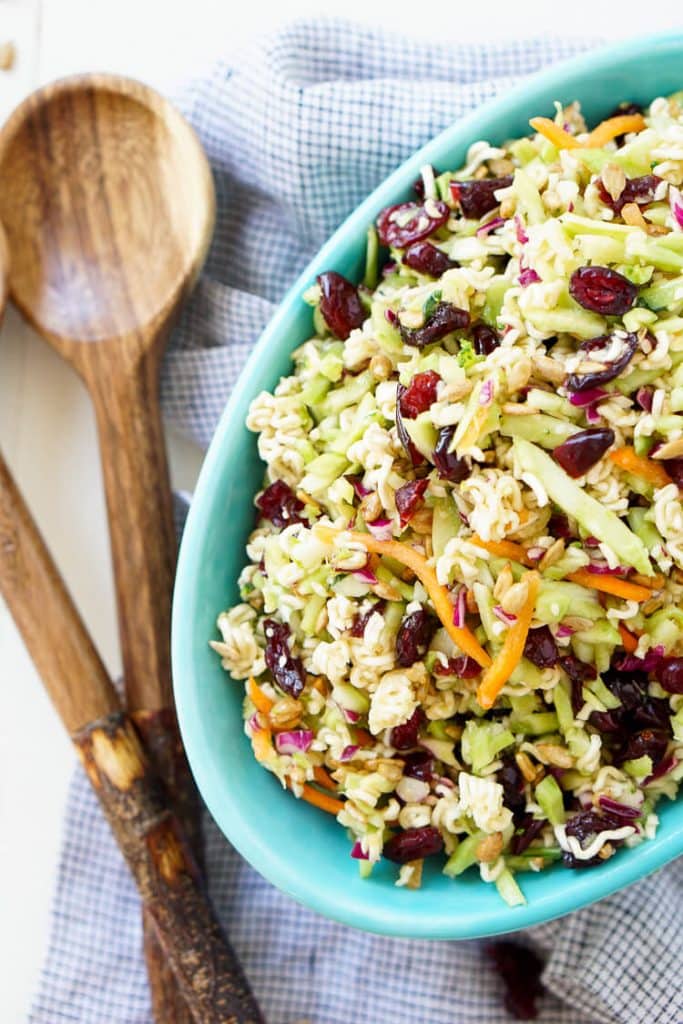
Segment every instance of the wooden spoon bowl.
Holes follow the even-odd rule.
[[[74,351],[74,342],[115,341],[134,331],[142,347],[151,339],[139,337],[142,329],[164,317],[193,283],[209,244],[214,215],[212,182],[206,159],[191,128],[166,100],[140,83],[111,75],[89,75],[64,79],[35,92],[11,115],[0,136],[0,217],[5,227],[12,256],[11,286],[13,299],[31,323],[72,361],[88,358]]]

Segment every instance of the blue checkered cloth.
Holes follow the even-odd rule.
[[[184,107],[200,136],[215,170],[219,221],[205,273],[175,335],[163,372],[163,397],[168,420],[202,445],[207,443],[253,343],[272,314],[283,291],[346,215],[409,154],[455,119],[537,69],[571,55],[586,44],[545,40],[486,47],[426,44],[335,21],[303,21],[255,43],[233,65],[220,64],[185,97]],[[414,1024],[504,1024],[512,1019],[504,1007],[502,986],[481,942],[445,943],[381,938],[339,926],[302,908],[250,870],[205,815],[206,866],[211,896],[271,1024]],[[29,1018],[32,1024],[150,1024],[138,898],[85,777],[77,770],[69,794],[48,953]],[[683,865],[679,864],[568,918],[529,931],[519,940],[535,946],[546,963],[539,1019],[547,1024],[679,1024],[683,1019],[680,971],[683,960]]]

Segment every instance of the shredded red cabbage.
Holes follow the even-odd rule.
[[[314,740],[314,733],[310,730],[294,730],[280,732],[275,735],[275,746],[278,753],[283,754],[294,754],[298,752],[306,753]]]
[[[581,408],[592,405],[606,398],[610,397],[610,393],[601,388],[593,388],[582,392],[570,392],[569,397],[570,403],[575,406]]]

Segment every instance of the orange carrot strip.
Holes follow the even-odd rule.
[[[271,700],[259,686],[253,677],[249,677],[247,684],[247,694],[258,711],[267,716],[275,703]]]
[[[344,807],[344,802],[319,791],[308,785],[304,784],[302,788],[302,798],[311,804],[327,812],[336,816]]]
[[[571,135],[549,118],[543,117],[534,117],[529,122],[532,128],[537,132],[542,135],[555,146],[559,149],[573,149],[581,147],[581,142]]]
[[[323,766],[314,766],[314,776],[317,783],[323,788],[335,793],[337,792],[337,786]]]
[[[589,135],[585,144],[585,148],[601,148],[608,142],[620,135],[642,131],[646,126],[643,116],[639,113],[629,115],[620,115],[607,119],[598,125]]]
[[[609,458],[620,468],[653,484],[657,487],[663,487],[672,482],[670,477],[663,466],[646,457],[637,455],[633,447],[625,447],[609,452]]]
[[[502,648],[491,665],[484,673],[477,691],[477,699],[483,708],[488,709],[492,707],[499,693],[512,674],[522,657],[538,594],[540,583],[540,576],[537,571],[524,573],[522,580],[527,583],[528,593],[524,606],[517,615],[517,619],[508,629]]]
[[[568,575],[567,579],[582,586],[625,599],[640,602],[645,601],[652,597],[652,591],[645,587],[615,577],[592,573],[584,569],[580,569]]]
[[[638,638],[625,627],[620,621],[618,625],[619,632],[621,636],[623,646],[627,653],[631,654],[634,653],[638,645]]]
[[[260,728],[251,735],[251,740],[254,756],[259,763],[266,763],[275,753],[272,743],[272,737],[270,728]]]
[[[431,599],[437,614],[453,642],[465,653],[474,659],[481,667],[487,667],[491,662],[490,656],[481,646],[475,636],[466,626],[458,627],[453,624],[453,606],[449,598],[446,588],[439,584],[434,570],[427,562],[426,558],[408,545],[394,540],[381,541],[369,534],[365,534],[354,531],[344,531],[318,524],[315,528],[321,538],[330,542],[341,532],[347,532],[352,541],[362,544],[368,551],[393,558],[412,570],[424,585]]]
[[[496,556],[509,559],[525,565],[531,564],[525,548],[521,545],[511,541],[485,541],[475,533],[473,536],[469,538],[470,542]]]
[[[373,746],[375,744],[376,740],[369,732],[361,727],[355,726],[353,733],[353,737],[356,745],[362,748]]]

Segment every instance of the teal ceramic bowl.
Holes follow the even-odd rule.
[[[294,798],[254,761],[242,729],[242,686],[226,676],[207,642],[216,635],[216,614],[237,599],[236,579],[245,562],[244,545],[254,520],[253,496],[261,484],[263,469],[257,455],[255,438],[244,426],[249,403],[260,390],[274,388],[280,376],[290,371],[290,352],[312,333],[310,310],[300,296],[322,270],[335,269],[354,280],[362,275],[366,228],[383,206],[406,199],[423,163],[452,168],[462,164],[468,144],[483,137],[495,143],[529,132],[528,117],[551,111],[553,102],[579,99],[590,123],[601,120],[623,99],[642,102],[683,88],[683,33],[630,42],[590,53],[534,76],[520,87],[478,109],[438,136],[393,173],[342,225],[290,291],[258,343],[227,406],[203,466],[181,548],[173,614],[173,665],[176,701],[185,745],[199,789],[215,820],[231,843],[266,879],[312,909],[348,925],[393,936],[448,939],[473,938],[527,927],[569,912],[601,898],[645,876],[683,853],[683,801],[661,805],[661,826],[655,839],[618,855],[603,866],[583,872],[554,869],[520,878],[528,905],[512,909],[503,904],[496,891],[471,872],[455,882],[440,874],[437,867],[429,871],[419,892],[394,887],[395,866],[381,863],[368,881],[361,880],[344,831],[331,817]]]

